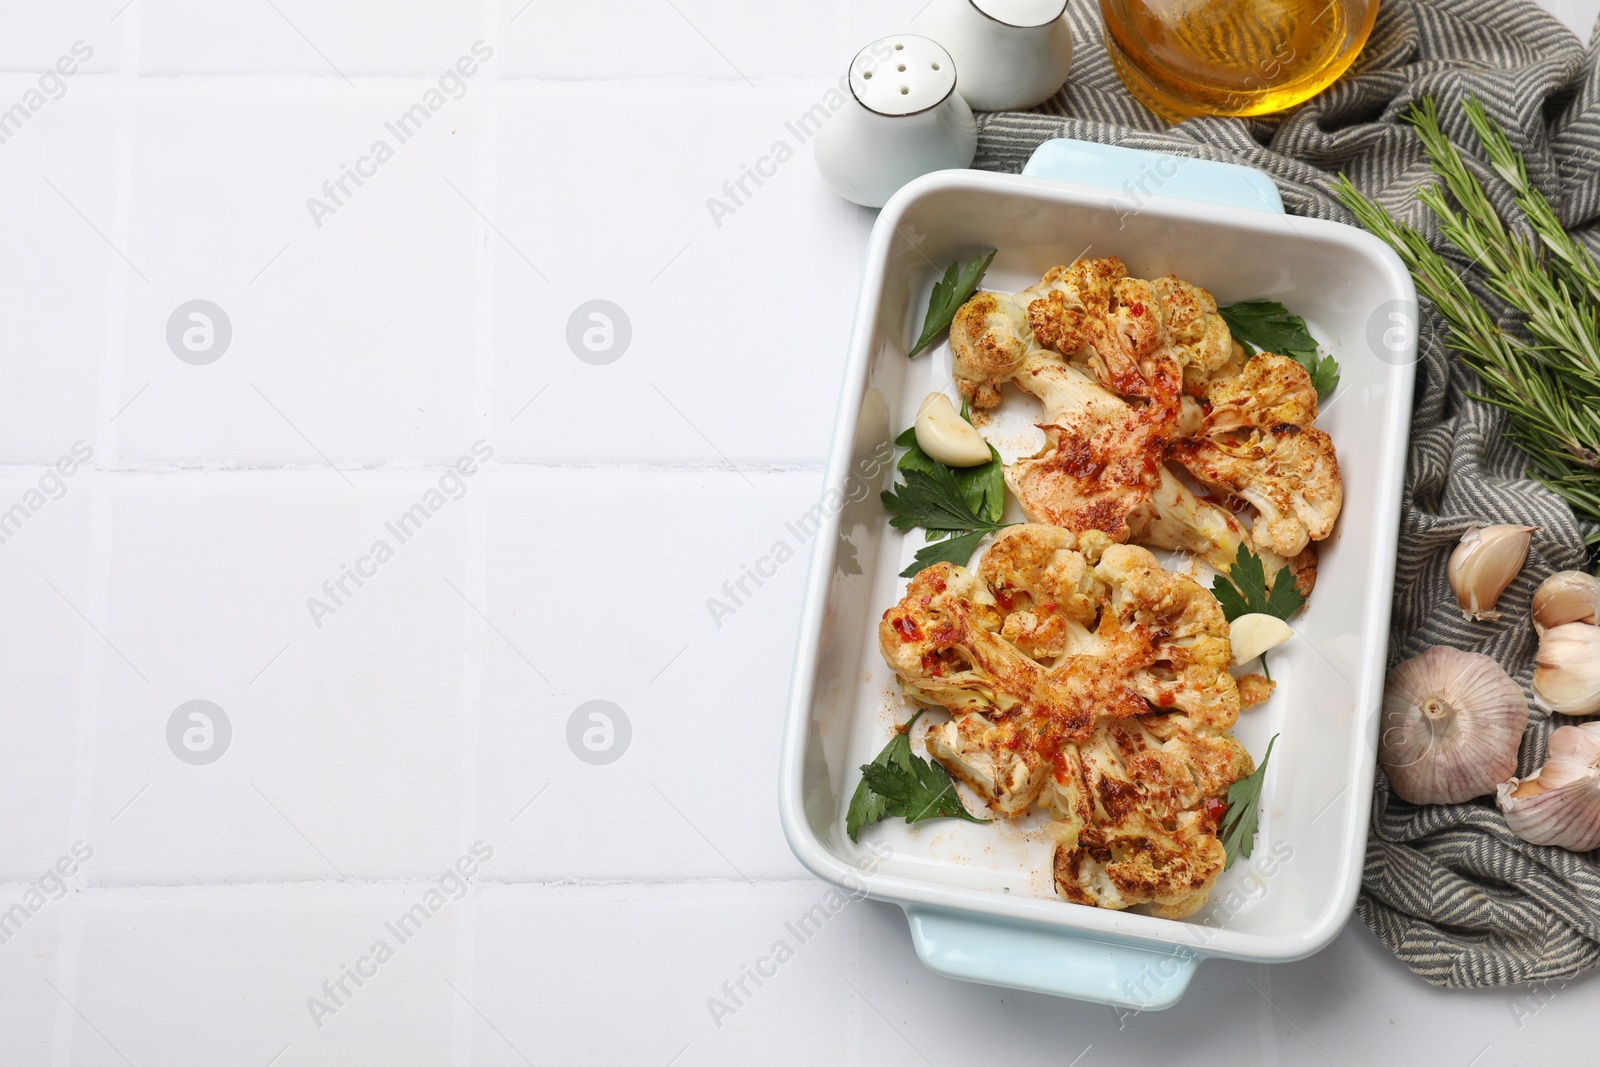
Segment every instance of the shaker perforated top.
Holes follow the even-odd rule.
[[[1066,0],[970,0],[974,7],[984,14],[997,21],[1014,27],[1029,28],[1044,25],[1060,17],[1066,8]]]
[[[928,38],[911,35],[894,35],[868,45],[857,54],[850,67],[850,83],[855,96],[869,110],[888,116],[910,115],[937,106],[949,96],[956,84],[956,70],[949,53],[938,43]]]

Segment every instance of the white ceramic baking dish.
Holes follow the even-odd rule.
[[[952,977],[1146,1010],[1175,1004],[1206,956],[1266,962],[1299,959],[1324,948],[1350,917],[1357,894],[1367,833],[1415,358],[1415,293],[1403,265],[1379,240],[1350,226],[1285,215],[1271,180],[1249,168],[1056,140],[1041,148],[1021,177],[956,170],[932,173],[906,186],[883,209],[870,240],[804,604],[780,770],[780,811],[785,834],[797,858],[820,878],[905,907],[917,953],[930,968]],[[843,815],[860,773],[911,711],[877,650],[876,624],[906,585],[898,575],[924,538],[891,529],[877,496],[892,478],[890,441],[913,420],[916,404],[929,390],[951,388],[949,348],[906,359],[938,270],[990,246],[999,249],[984,286],[1017,291],[1077,255],[1119,255],[1140,278],[1172,273],[1209,289],[1220,302],[1273,297],[1301,315],[1342,364],[1342,382],[1318,419],[1338,448],[1346,492],[1342,517],[1322,550],[1319,584],[1292,640],[1271,653],[1277,692],[1268,704],[1243,714],[1234,732],[1259,761],[1272,734],[1279,735],[1266,779],[1256,850],[1222,876],[1207,908],[1183,922],[1067,904],[1055,896],[1049,874],[1051,848],[1040,823],[883,822],[849,842]]]

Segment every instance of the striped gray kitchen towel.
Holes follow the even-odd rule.
[[[1510,325],[1510,311],[1487,292],[1470,265],[1448,250],[1414,193],[1431,176],[1417,136],[1400,117],[1424,95],[1437,99],[1446,131],[1472,154],[1477,146],[1459,105],[1469,94],[1479,97],[1527,158],[1533,180],[1553,202],[1565,225],[1600,252],[1600,80],[1595,56],[1552,17],[1525,0],[1383,0],[1374,34],[1352,72],[1318,97],[1274,121],[1203,118],[1169,127],[1128,95],[1105,57],[1098,9],[1092,0],[1072,0],[1070,13],[1076,48],[1071,80],[1057,96],[1033,111],[979,115],[978,169],[1019,171],[1039,141],[1062,136],[1246,164],[1272,175],[1290,213],[1356,223],[1331,193],[1334,174],[1347,173],[1363,191],[1418,228],[1461,266],[1478,295]],[[1550,572],[1583,566],[1586,528],[1562,500],[1527,477],[1523,457],[1507,440],[1503,413],[1470,397],[1475,377],[1444,348],[1445,326],[1425,309],[1411,449],[1405,488],[1390,651],[1391,664],[1440,643],[1491,654],[1527,689],[1536,641],[1528,620],[1531,594]],[[1395,797],[1379,771],[1359,911],[1370,926],[1415,973],[1441,987],[1479,987],[1561,979],[1600,964],[1600,851],[1583,854],[1525,844],[1512,835],[1489,797],[1461,805],[1415,806]],[[1527,567],[1501,600],[1501,623],[1465,623],[1446,581],[1447,557],[1462,532],[1497,521],[1539,526]],[[1549,734],[1562,719],[1536,708],[1519,758],[1519,775],[1529,775],[1543,763]],[[1515,217],[1511,194],[1484,166],[1477,173],[1506,217]]]

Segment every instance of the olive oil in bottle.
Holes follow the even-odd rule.
[[[1139,100],[1171,121],[1200,114],[1257,115],[1279,111],[1308,99],[1335,81],[1353,62],[1371,32],[1379,0],[1100,0],[1108,54],[1124,83]]]

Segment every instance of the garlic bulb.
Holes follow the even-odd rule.
[[[1593,625],[1600,624],[1600,579],[1581,571],[1563,571],[1553,575],[1540,585],[1533,598],[1532,607],[1535,628],[1541,636],[1549,629],[1569,622],[1583,622]]]
[[[1533,679],[1534,691],[1552,711],[1573,716],[1593,715],[1600,711],[1600,627],[1581,622],[1568,622],[1545,631],[1539,642]]]
[[[1514,834],[1535,845],[1553,845],[1575,851],[1586,851],[1600,846],[1600,722],[1560,727],[1549,738],[1547,762],[1535,776],[1522,782],[1515,777],[1497,787],[1497,803]]]
[[[1481,621],[1499,618],[1495,606],[1502,592],[1515,578],[1525,563],[1534,527],[1510,525],[1497,525],[1467,531],[1449,559],[1447,574],[1449,582],[1467,618]]]
[[[1488,656],[1439,645],[1395,667],[1389,674],[1384,701],[1379,757],[1396,794],[1412,803],[1459,803],[1490,792],[1514,773],[1520,740],[1528,719],[1528,704],[1520,687]]]

